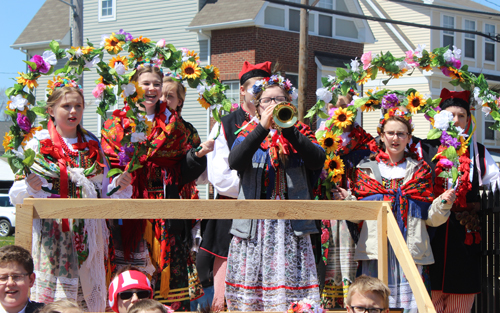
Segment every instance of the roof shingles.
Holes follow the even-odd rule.
[[[215,3],[209,3],[204,6],[202,10],[200,10],[190,23],[189,27],[198,27],[217,24],[240,21],[246,20],[250,20],[255,18],[265,2],[261,0],[220,0]]]
[[[15,42],[14,45],[19,45],[23,44],[63,39],[70,29],[69,24],[69,6],[57,0],[46,0],[45,2]]]

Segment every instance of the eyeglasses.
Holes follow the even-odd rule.
[[[14,282],[19,283],[24,281],[24,277],[30,274],[27,273],[25,274],[20,274],[8,275],[4,275],[0,276],[0,284],[6,284],[8,281],[10,276]]]
[[[152,293],[148,290],[141,290],[139,291],[126,291],[119,293],[120,299],[125,300],[127,300],[133,297],[134,294],[136,294],[139,299],[145,299],[150,298],[151,294]]]
[[[386,309],[380,308],[368,308],[356,306],[351,306],[351,309],[356,313],[364,313],[368,312],[369,313],[381,313]]]
[[[388,131],[383,133],[386,134],[387,137],[392,137],[396,136],[400,139],[406,139],[409,134],[410,133],[400,132]]]
[[[263,104],[268,104],[272,102],[274,99],[275,103],[279,103],[285,101],[286,101],[286,97],[282,96],[277,96],[279,97],[270,98],[272,97],[265,97],[260,99],[259,102]]]

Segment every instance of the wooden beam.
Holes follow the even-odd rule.
[[[290,200],[283,201],[267,200],[209,200],[171,199],[167,200],[145,199],[129,199],[125,200],[111,199],[54,199],[37,199],[29,198],[24,200],[24,204],[34,206],[38,217],[34,218],[77,218],[134,219],[159,218],[182,219],[192,219],[196,218],[207,219],[302,219],[310,220],[323,219],[355,220],[376,220],[381,206],[381,201],[370,201]]]
[[[436,311],[419,272],[411,255],[407,247],[407,245],[403,237],[393,214],[390,212],[387,216],[387,231],[389,240],[398,260],[409,283],[416,300],[418,308],[418,312],[423,313],[436,313]]]
[[[32,204],[17,204],[16,207],[16,217],[15,240],[15,244],[21,246],[31,252],[32,246],[32,229],[34,214],[34,208]]]
[[[388,286],[388,252],[387,243],[388,245],[387,236],[387,216],[388,212],[392,214],[389,203],[384,203],[378,215],[377,223],[378,241],[378,278],[382,281]]]

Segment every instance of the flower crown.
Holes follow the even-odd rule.
[[[412,115],[409,111],[404,111],[398,108],[391,108],[385,113],[383,118],[381,119],[377,128],[377,131],[379,135],[382,133],[382,128],[389,118],[394,117],[398,117],[402,118],[406,120],[410,123],[411,127],[411,132],[413,132],[414,126],[412,122]]]
[[[248,89],[248,92],[254,95],[254,96],[263,91],[267,88],[271,86],[277,85],[282,88],[291,96],[292,100],[296,99],[298,96],[296,89],[292,85],[289,79],[286,79],[280,75],[272,75],[271,77],[267,77],[257,81],[252,87]]]
[[[53,92],[57,89],[64,87],[75,87],[81,90],[83,90],[82,89],[81,85],[78,85],[77,82],[68,77],[64,77],[56,76],[53,79],[48,81],[47,96],[51,96]]]
[[[135,66],[135,69],[146,68],[152,66],[153,66],[159,69],[163,76],[164,75],[165,75],[161,67],[160,68],[161,62],[161,61],[158,62],[154,60],[145,59],[145,60],[138,61]],[[159,58],[158,60],[160,60]]]
[[[166,72],[165,74],[164,72],[164,77],[169,77],[177,81],[182,82],[183,79],[181,75],[177,73],[170,72]]]

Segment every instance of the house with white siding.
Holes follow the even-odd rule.
[[[470,71],[477,74],[483,73],[492,87],[500,84],[500,64],[499,43],[495,42],[484,37],[457,32],[436,30],[369,21],[370,26],[376,39],[376,43],[364,45],[364,52],[372,51],[376,53],[389,51],[396,57],[404,56],[406,51],[416,48],[420,44],[425,44],[428,51],[439,47],[455,45],[462,50],[462,64],[467,64]],[[411,0],[412,4],[395,1],[359,0],[365,15],[414,23],[468,30],[474,30],[485,33],[496,34],[500,32],[500,12],[470,0]],[[448,83],[451,79],[443,74],[438,70],[424,71],[418,69],[410,76],[406,75],[398,79],[392,80],[387,84],[387,88],[404,90],[413,87],[423,94],[430,95],[434,98],[438,98],[443,87],[452,90],[461,90]],[[484,116],[480,109],[474,113],[478,123],[477,133],[478,141],[483,143],[487,147],[494,150],[500,146],[500,133],[491,130],[486,127],[493,122]],[[376,134],[376,126],[380,117],[379,112],[363,113],[363,126],[369,131]],[[425,137],[431,125],[420,115],[414,118],[416,136]],[[365,90],[369,88],[384,88],[382,81],[388,77],[379,74],[375,81],[370,81],[364,86]],[[498,16],[452,10],[456,8],[497,14]],[[450,7],[450,10],[432,6],[435,5]]]

